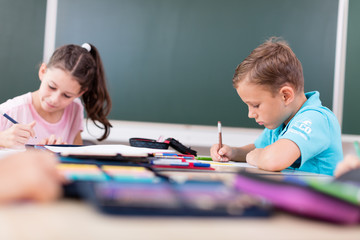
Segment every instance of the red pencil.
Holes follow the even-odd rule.
[[[222,147],[222,134],[221,123],[222,122],[218,121],[218,126],[219,140],[219,149],[223,148]]]

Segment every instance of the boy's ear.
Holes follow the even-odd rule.
[[[293,88],[289,86],[283,86],[280,90],[280,95],[285,104],[286,105],[290,104],[294,99],[295,97],[295,93]]]
[[[44,63],[42,63],[39,69],[38,75],[40,80],[41,82],[43,78],[43,77],[45,74],[47,69],[47,65]]]

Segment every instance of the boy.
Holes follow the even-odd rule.
[[[289,167],[299,170],[323,174],[332,175],[337,164],[343,157],[342,150],[340,126],[334,114],[327,108],[321,105],[318,92],[304,93],[304,78],[301,64],[287,43],[273,37],[254,50],[236,69],[233,79],[233,85],[242,100],[248,107],[248,117],[255,119],[258,124],[265,127],[263,132],[254,143],[241,147],[231,147],[225,144],[220,150],[218,144],[213,145],[210,151],[214,161],[245,161],[261,169],[269,171],[280,171]]]

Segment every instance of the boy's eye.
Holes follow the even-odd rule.
[[[254,108],[259,108],[259,104],[255,105],[251,106]]]
[[[50,85],[48,85],[50,89],[55,90],[56,88]]]

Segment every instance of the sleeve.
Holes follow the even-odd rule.
[[[269,145],[271,144],[270,139],[271,139],[270,136],[270,130],[265,128],[261,134],[255,141],[254,143],[256,148],[264,148]]]
[[[330,129],[329,122],[327,116],[318,111],[314,110],[310,110],[304,112],[294,120],[289,126],[287,130],[279,139],[288,139],[294,142],[299,147],[301,154],[301,166],[308,160],[312,158],[322,152],[330,146]]]

